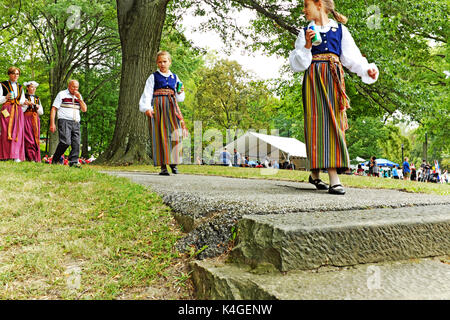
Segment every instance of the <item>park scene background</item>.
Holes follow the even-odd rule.
[[[249,129],[270,131],[277,128],[280,136],[291,137],[304,141],[301,87],[303,73],[293,74],[289,69],[287,56],[293,48],[297,30],[305,24],[301,11],[303,3],[280,1],[262,1],[267,7],[267,13],[254,11],[254,19],[247,21],[235,21],[233,13],[243,9],[243,1],[226,1],[220,4],[211,4],[207,1],[183,1],[175,3],[169,2],[158,48],[171,52],[173,59],[172,71],[184,81],[187,99],[181,106],[189,129],[192,134],[195,121],[202,121],[202,130],[217,129],[226,137],[226,130],[240,130],[243,134]],[[388,159],[396,163],[403,163],[402,152],[418,167],[424,158],[431,162],[438,160],[442,168],[449,168],[448,134],[449,130],[449,99],[447,91],[449,72],[447,37],[447,5],[441,2],[391,1],[380,3],[373,0],[370,7],[363,1],[339,1],[337,8],[350,17],[348,25],[363,55],[377,64],[380,70],[380,80],[373,86],[363,84],[356,75],[346,72],[346,87],[352,104],[348,114],[350,128],[347,132],[347,142],[351,159],[376,157]],[[21,81],[36,81],[41,84],[37,92],[41,99],[45,111],[42,121],[41,136],[50,138],[44,149],[50,156],[56,145],[57,137],[48,132],[50,106],[57,93],[65,88],[68,78],[79,78],[81,91],[89,107],[89,112],[82,117],[82,157],[86,159],[106,153],[102,160],[114,163],[144,163],[149,159],[135,151],[123,152],[112,151],[123,141],[114,136],[120,134],[123,139],[145,130],[146,121],[143,115],[128,111],[119,101],[121,77],[135,78],[136,87],[127,89],[136,97],[140,96],[144,83],[138,77],[146,78],[157,67],[152,58],[148,61],[147,72],[139,69],[139,74],[122,74],[122,54],[115,1],[19,1],[2,1],[4,11],[1,37],[3,54],[0,59],[0,68],[6,71],[12,64],[22,69]],[[279,77],[276,73],[273,79],[263,79],[249,70],[256,67],[225,59],[223,54],[197,47],[184,36],[183,14],[200,15],[198,30],[213,30],[222,36],[226,45],[223,50],[230,50],[238,45],[250,54],[255,50],[264,55],[273,55],[286,60]],[[149,149],[149,137],[144,135],[139,143]],[[127,130],[121,131],[119,122],[133,123]],[[267,17],[268,13],[276,15],[276,20]],[[221,17],[212,11],[221,12]]]
[[[40,84],[36,93],[41,99],[45,114],[41,118],[42,155],[51,155],[59,139],[48,131],[51,104],[57,93],[65,88],[69,79],[77,79],[89,112],[82,114],[82,157],[87,159],[94,156],[98,161],[78,171],[40,164],[4,162],[0,164],[2,183],[0,258],[0,298],[127,299],[153,298],[176,299],[193,297],[185,262],[194,259],[202,248],[191,248],[183,255],[172,249],[182,233],[159,196],[122,178],[105,176],[97,170],[140,170],[157,173],[159,169],[152,167],[147,119],[138,111],[138,102],[147,77],[156,70],[154,58],[158,50],[169,50],[173,59],[171,71],[177,74],[185,85],[186,99],[180,106],[188,128],[192,135],[195,121],[201,121],[203,131],[218,130],[227,138],[227,131],[244,133],[248,130],[278,131],[280,135],[304,141],[301,85],[303,73],[293,74],[288,66],[288,57],[300,29],[305,25],[302,1],[257,0],[202,1],[198,0],[165,1],[97,1],[1,0],[0,65],[5,81],[8,67],[15,66],[21,69],[20,83],[33,80]],[[439,162],[441,169],[450,168],[448,135],[450,102],[447,87],[450,73],[448,39],[448,3],[440,1],[343,1],[336,1],[337,10],[349,18],[347,25],[362,53],[379,67],[380,76],[376,84],[366,86],[356,75],[346,72],[346,86],[352,108],[347,112],[350,128],[345,135],[351,159],[376,157],[402,164],[402,151],[419,168],[422,159]],[[276,175],[261,176],[258,170],[189,165],[180,167],[183,173],[221,175],[236,177],[307,181],[309,172],[280,172]],[[364,188],[384,188],[449,195],[448,185],[433,186],[405,181],[377,181],[368,177],[342,177],[343,185]],[[226,55],[236,46],[247,55],[262,54],[286,60],[280,72],[271,79],[261,79],[248,63],[227,59]],[[197,46],[187,38],[183,18],[188,14],[202,22],[194,28],[216,32],[226,45],[221,53]],[[246,12],[251,12],[249,21],[235,20]]]

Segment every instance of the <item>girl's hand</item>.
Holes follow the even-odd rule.
[[[369,69],[367,72],[369,76],[373,79],[376,79],[377,73],[378,72],[374,69]]]
[[[312,45],[312,37],[313,39],[315,35],[315,31],[310,29],[307,29],[305,34],[305,38],[306,42],[305,47],[307,49],[311,49]]]
[[[145,113],[148,117],[153,118],[154,112],[150,110],[147,110]]]

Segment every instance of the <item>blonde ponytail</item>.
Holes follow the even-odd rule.
[[[320,1],[324,7],[325,11],[327,14],[332,13],[337,22],[339,22],[343,24],[346,24],[348,20],[345,16],[339,13],[335,10],[335,7],[334,0],[313,0],[316,4],[317,3]]]
[[[331,12],[336,20],[341,23],[344,24],[346,24],[348,20],[349,19],[345,16],[339,13],[333,9],[332,8]]]

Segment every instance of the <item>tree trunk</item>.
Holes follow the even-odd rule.
[[[145,85],[146,80],[152,72],[156,71],[156,64],[155,60],[159,47],[166,14],[166,8],[169,0],[135,0],[123,1],[117,0],[118,23],[122,49],[122,68],[119,98],[119,104],[116,115],[116,125],[112,141],[107,150],[99,157],[98,162],[118,164],[148,163],[150,159],[149,155],[150,138],[146,116],[139,111],[139,101]]]

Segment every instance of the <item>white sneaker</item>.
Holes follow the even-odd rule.
[[[14,159],[14,162],[18,163],[23,162],[19,159]]]

